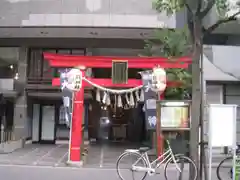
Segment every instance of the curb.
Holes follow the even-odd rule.
[[[71,161],[67,161],[66,164],[67,165],[71,167],[75,167],[80,168],[83,166],[83,161],[75,162]]]

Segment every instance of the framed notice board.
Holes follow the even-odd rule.
[[[190,129],[190,119],[191,121],[190,115],[190,111],[191,101],[157,101],[157,120],[162,130],[167,129],[172,130],[176,129],[177,130],[186,130]]]

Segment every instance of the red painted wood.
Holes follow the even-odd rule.
[[[129,88],[138,86],[142,85],[142,80],[136,79],[129,79],[127,84],[113,84],[111,79],[92,78],[88,78],[88,80],[90,80],[92,82],[101,86],[108,87],[116,87]],[[53,78],[52,81],[52,85],[55,86],[60,86],[60,78]],[[181,82],[167,82],[167,86],[177,86],[181,85]],[[88,87],[91,86],[91,85],[84,81],[83,80],[83,85],[84,87]]]
[[[82,136],[82,126],[83,116],[82,116],[84,109],[84,86],[79,90],[81,91],[76,92],[74,98],[73,110],[72,121],[71,131],[70,142],[70,161],[75,162],[79,162],[81,159],[81,154]],[[84,75],[84,72],[83,73]]]
[[[91,56],[81,56],[67,55],[63,55],[51,53],[44,53],[44,58],[49,61],[51,67],[69,67],[84,66],[90,68],[111,68],[112,66],[112,61],[128,61],[128,67],[131,68],[152,68],[156,66],[156,65],[160,65],[163,68],[187,68],[191,62],[191,58],[189,57],[181,57],[171,62],[168,58],[156,57],[113,57]]]
[[[161,124],[159,121],[160,124],[156,126],[156,130],[157,134],[156,132],[157,138],[156,138],[157,140],[157,154],[159,158],[164,152],[164,138],[162,134],[161,125]],[[164,100],[164,91],[160,96],[159,98],[160,100]]]

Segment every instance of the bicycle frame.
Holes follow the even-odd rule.
[[[141,171],[151,173],[155,173],[157,168],[159,168],[163,163],[167,163],[168,162],[172,159],[178,171],[181,172],[181,170],[177,164],[176,160],[172,151],[171,147],[169,145],[169,149],[156,159],[154,161],[150,162],[147,152],[143,153],[139,159],[132,165],[133,170],[137,171]],[[136,166],[136,164],[143,158],[147,163],[147,167]],[[152,166],[158,161],[160,161],[161,162],[157,163],[155,167]],[[165,170],[166,166],[166,164],[164,168]]]

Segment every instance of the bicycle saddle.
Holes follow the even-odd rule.
[[[151,149],[148,147],[140,147],[139,150],[140,153],[143,153]]]

